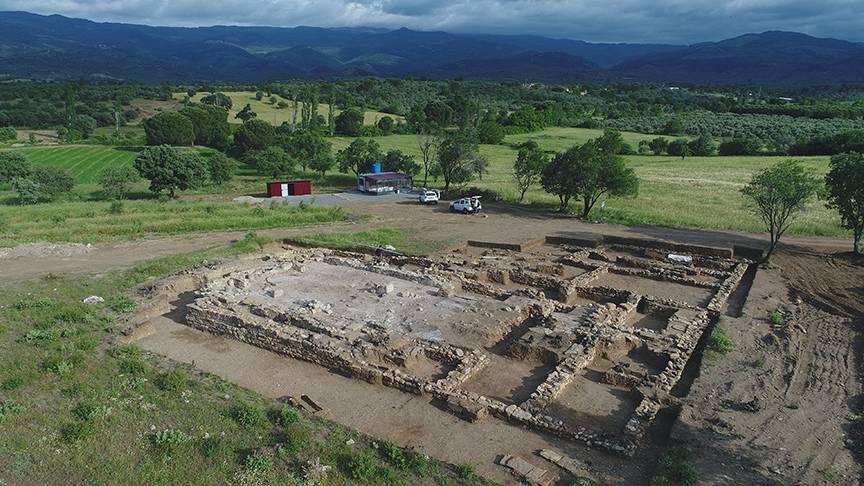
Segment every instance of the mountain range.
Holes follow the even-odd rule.
[[[864,84],[864,44],[787,32],[747,34],[727,40],[687,45],[592,43],[576,40],[520,35],[457,34],[396,29],[294,27],[290,28],[221,26],[188,28],[94,22],[55,15],[46,16],[22,12],[0,12],[0,80],[25,79],[110,79],[143,82],[196,82],[200,81],[255,82],[277,79],[376,76],[541,81],[627,80],[703,84]]]

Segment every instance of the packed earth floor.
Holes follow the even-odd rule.
[[[481,431],[488,421],[554,438],[561,448],[540,447],[531,461],[510,452],[522,450],[515,444],[499,443],[499,462],[517,477],[534,484],[551,484],[562,478],[591,477],[605,481],[616,478],[614,462],[645,454],[651,442],[649,431],[663,411],[678,404],[681,381],[695,352],[722,312],[749,291],[738,289],[753,263],[727,249],[614,238],[595,240],[550,237],[523,245],[471,242],[465,247],[432,257],[376,256],[330,250],[291,248],[281,253],[202,270],[182,277],[185,284],[170,284],[184,303],[177,319],[181,324],[315,365],[357,381],[416,396]],[[317,396],[306,394],[284,398],[315,413],[326,407]],[[588,457],[613,458],[607,465],[571,455],[574,446],[591,451]],[[143,311],[142,322],[160,311]]]

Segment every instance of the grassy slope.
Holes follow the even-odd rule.
[[[139,150],[135,148],[100,146],[63,146],[57,147],[43,146],[15,149],[26,156],[34,165],[47,166],[55,166],[65,170],[76,179],[77,183],[90,183],[95,182],[99,171],[105,167],[112,166],[131,165]]]
[[[228,383],[129,346],[117,347],[110,341],[122,327],[117,316],[135,306],[127,293],[136,285],[151,278],[255,250],[265,241],[253,236],[229,247],[165,258],[140,265],[132,270],[96,277],[42,280],[0,291],[0,435],[0,484],[302,484],[299,480],[305,462],[317,458],[332,468],[326,484],[468,484],[477,482],[469,467],[457,468],[396,448],[373,449],[371,439],[331,423],[300,413],[298,422],[289,424],[279,423],[280,404]],[[174,444],[159,443],[155,433],[168,429],[182,432],[182,440]],[[247,459],[262,448],[279,451],[262,462]],[[107,303],[89,306],[81,303],[84,296],[103,295]],[[365,482],[351,479],[365,472]]]
[[[280,125],[284,122],[291,122],[293,110],[291,106],[284,109],[280,109],[269,102],[269,98],[264,97],[261,101],[255,100],[255,92],[223,92],[232,99],[233,105],[229,115],[229,123],[241,123],[234,117],[246,104],[250,104],[253,111],[257,114],[259,119],[264,120],[276,126]],[[366,110],[364,123],[368,125],[375,124],[380,117],[387,116],[396,119],[401,119],[401,116]],[[328,104],[321,103],[318,107],[318,113],[326,118],[328,113]],[[192,100],[198,102],[207,93],[198,93]],[[175,99],[181,100],[185,97],[185,93],[175,93]],[[284,101],[291,105],[291,101],[274,94],[279,101]],[[336,110],[337,115],[340,110]]]

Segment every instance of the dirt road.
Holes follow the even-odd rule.
[[[434,207],[421,206],[412,202],[353,205],[348,212],[368,217],[368,221],[303,228],[260,230],[259,234],[278,238],[305,234],[325,232],[357,231],[379,228],[398,228],[410,230],[418,237],[440,242],[446,246],[459,245],[470,239],[519,242],[548,235],[568,235],[572,236],[609,235],[649,238],[712,246],[740,245],[761,248],[766,244],[764,235],[720,231],[677,229],[657,227],[630,227],[602,224],[588,224],[571,217],[544,214],[491,204],[480,217],[449,213],[445,205]],[[51,274],[99,273],[126,268],[150,259],[224,245],[242,238],[246,231],[198,234],[97,245],[87,253],[73,256],[31,256],[0,259],[0,284],[23,281]],[[783,242],[787,248],[830,252],[846,251],[850,243],[841,239],[812,237],[786,237]]]

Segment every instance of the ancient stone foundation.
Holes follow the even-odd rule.
[[[670,396],[699,342],[740,282],[750,262],[731,259],[731,252],[711,248],[690,252],[682,245],[635,246],[627,239],[607,245],[551,238],[545,244],[513,245],[478,243],[446,255],[427,258],[392,256],[380,257],[324,250],[294,250],[229,271],[207,282],[187,310],[187,325],[218,335],[222,335],[296,359],[311,362],[362,381],[440,400],[446,409],[470,422],[493,417],[626,456],[634,452],[659,411],[676,400]],[[591,420],[608,410],[609,420]]]

